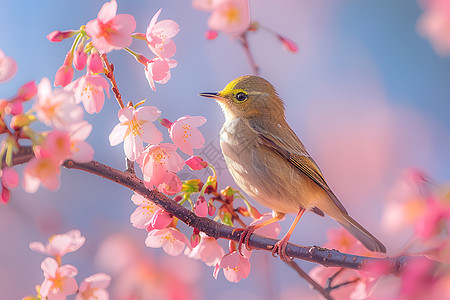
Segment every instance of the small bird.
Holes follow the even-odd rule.
[[[282,219],[286,213],[298,213],[288,232],[275,246],[272,251],[273,255],[278,254],[282,260],[291,260],[286,253],[286,246],[293,231],[303,213],[308,210],[322,216],[326,214],[338,222],[367,248],[372,251],[386,253],[386,248],[382,243],[348,215],[347,211],[327,184],[319,168],[298,137],[286,122],[284,103],[275,90],[271,83],[261,77],[248,75],[237,78],[232,81],[220,92],[208,93],[202,93],[198,95],[215,99],[222,109],[225,116],[225,121],[220,132],[220,144],[228,169],[239,187],[259,203],[273,210],[273,217],[259,224],[246,227],[241,234],[239,245],[239,252],[244,242],[247,247],[250,235],[257,229]]]

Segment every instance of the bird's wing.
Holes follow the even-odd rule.
[[[274,151],[287,160],[292,165],[312,180],[325,191],[339,209],[347,214],[347,211],[328,186],[318,166],[306,151],[301,151],[289,150],[287,148],[281,140],[268,133],[257,126],[250,124],[253,129],[257,132],[260,143],[266,146]]]

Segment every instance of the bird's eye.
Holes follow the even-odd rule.
[[[237,93],[235,97],[236,97],[237,100],[241,102],[247,100],[248,96],[248,95],[242,92],[238,92],[240,93]]]

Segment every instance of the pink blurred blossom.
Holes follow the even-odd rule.
[[[41,184],[46,188],[53,191],[58,189],[60,184],[60,178],[59,180],[60,170],[60,162],[54,159],[53,154],[47,149],[43,148],[40,146],[36,146],[34,150],[35,156],[28,162],[24,168],[23,189],[29,193],[33,193],[37,191],[37,190]]]
[[[76,69],[81,71],[82,70],[85,68],[87,61],[87,55],[84,51],[84,43],[79,43],[75,51],[73,60],[73,64]]]
[[[222,269],[226,279],[231,282],[235,282],[236,283],[243,279],[247,278],[250,272],[251,265],[250,264],[249,259],[245,257],[240,255],[236,250],[232,252],[227,254],[221,258],[220,262],[216,264],[215,269],[213,273],[214,278],[217,279],[218,274],[221,268]]]
[[[278,221],[262,227],[256,230],[255,233],[262,235],[267,237],[276,239],[281,231],[281,227]],[[264,213],[261,217],[251,222],[249,226],[258,224],[263,222],[271,218],[272,218],[272,213]]]
[[[87,74],[78,79],[74,87],[74,92],[76,103],[82,102],[85,109],[89,114],[98,113],[100,112],[103,106],[105,97],[104,92],[105,90],[109,99],[109,85],[106,79],[99,74],[95,74],[87,73]]]
[[[74,70],[72,66],[74,54],[71,50],[66,55],[63,65],[58,69],[56,73],[54,82],[54,86],[60,86],[64,87],[66,86],[72,81],[74,73]]]
[[[144,183],[147,188],[153,188],[153,186],[159,186],[166,178],[168,172],[176,173],[182,169],[184,165],[184,161],[176,151],[177,148],[174,144],[167,143],[156,145],[152,145],[145,149],[137,161],[141,167],[144,177]]]
[[[247,0],[214,0],[213,3],[213,10],[211,15],[208,21],[208,26],[213,30],[222,31],[233,36],[239,35],[248,30],[250,24],[249,5]]]
[[[145,198],[138,194],[134,193],[131,199],[134,204],[138,206],[135,210],[130,217],[130,221],[134,227],[142,229],[148,227],[149,224],[153,215],[158,208],[153,202]]]
[[[111,146],[114,146],[124,141],[124,150],[128,159],[135,161],[143,153],[144,149],[143,142],[154,144],[159,144],[162,140],[162,133],[156,129],[155,125],[151,123],[156,121],[161,113],[155,106],[146,106],[138,108],[137,111],[132,105],[119,110],[118,115],[120,123],[116,125],[109,136]],[[163,181],[161,180],[158,185]]]
[[[156,91],[155,82],[162,84],[166,84],[171,77],[170,69],[176,67],[177,63],[175,60],[162,58],[160,57],[156,57],[151,60],[147,60],[147,63],[145,65],[145,75],[150,86],[152,90]]]
[[[205,33],[205,38],[209,40],[213,40],[218,37],[218,32],[214,30],[207,30]]]
[[[427,240],[431,239],[442,232],[448,230],[450,227],[448,226],[450,222],[450,203],[446,203],[440,200],[433,197],[427,198],[426,206],[421,216],[420,216],[415,224],[415,231],[417,235],[423,240]]]
[[[70,128],[73,124],[77,123],[83,119],[83,110],[80,106],[76,105],[74,97],[72,92],[64,89],[58,89],[52,90],[50,82],[47,78],[43,78],[38,85],[38,89],[37,98],[34,104],[34,108],[36,111],[38,120],[48,126],[64,130]]]
[[[184,116],[173,122],[169,130],[169,134],[171,138],[174,143],[180,150],[189,155],[193,155],[193,149],[199,149],[203,147],[205,142],[202,133],[196,128],[202,125],[206,122],[206,118],[199,116]]]
[[[132,39],[131,35],[136,27],[136,22],[133,16],[128,14],[120,14],[116,15],[117,11],[117,4],[116,0],[112,0],[104,4],[98,14],[96,19],[89,21],[86,25],[86,32],[92,39],[92,43],[95,48],[102,53],[107,53],[113,50],[118,50],[131,45]]]
[[[67,253],[76,251],[83,245],[85,241],[85,237],[81,235],[80,230],[71,230],[66,233],[53,235],[49,240],[45,246],[40,242],[30,242],[29,246],[31,250],[40,253],[52,256],[58,260]]]
[[[37,94],[38,90],[38,86],[36,85],[35,81],[30,81],[20,87],[17,94],[14,98],[17,99],[19,99],[24,102],[29,100],[33,98]]]
[[[213,4],[214,0],[192,0],[192,6],[196,9],[207,12],[211,12],[213,9]]]
[[[111,276],[107,274],[103,273],[97,273],[83,280],[79,287],[79,290],[75,300],[109,300],[109,294],[106,290],[111,282]]]
[[[73,277],[77,275],[78,273],[77,269],[71,265],[67,265],[59,266],[58,262],[54,258],[48,257],[42,262],[41,267],[44,273],[45,279],[41,285],[39,293],[42,298],[46,298],[50,300],[64,299],[69,295],[75,294],[78,290],[78,286],[76,281]]]
[[[17,70],[17,64],[15,60],[11,57],[6,56],[2,50],[0,48],[0,83],[6,81],[10,79],[16,74]]]
[[[81,163],[86,163],[93,160],[94,150],[92,146],[84,140],[90,135],[93,126],[86,121],[83,121],[78,123],[71,127],[69,131],[70,141],[70,149],[71,153],[70,158],[75,161]]]
[[[171,20],[164,20],[157,22],[157,19],[160,15],[162,8],[152,18],[146,32],[147,45],[154,54],[160,57],[166,58],[170,58],[175,54],[176,50],[175,43],[171,40],[179,31],[179,25],[175,21]]]
[[[437,53],[443,56],[447,56],[450,55],[450,2],[447,0],[424,0],[419,2],[423,3],[424,10],[423,14],[418,18],[417,27],[419,33],[430,41],[433,47]]]
[[[2,191],[1,195],[0,202],[4,204],[8,203],[11,194],[10,190],[16,187],[17,187],[19,179],[18,174],[15,169],[6,166],[1,169],[0,170],[1,183],[2,187]]]
[[[52,157],[56,161],[61,162],[68,158],[71,154],[71,145],[69,133],[64,131],[56,130],[52,130],[54,131],[49,132],[42,146],[47,151],[51,153]]]
[[[208,236],[204,233],[200,231],[200,235],[201,239],[200,242],[197,246],[192,249],[186,248],[184,254],[191,258],[200,260],[204,262],[208,266],[213,266],[219,263],[221,259],[225,254],[225,252],[221,246],[220,246],[215,238]]]
[[[178,193],[182,190],[182,183],[180,179],[175,173],[171,172],[167,172],[166,176],[162,183],[157,187],[159,191],[167,195],[174,195]]]
[[[186,236],[177,229],[172,227],[168,227],[163,229],[156,229],[149,232],[147,237],[145,241],[146,246],[153,248],[158,248],[162,247],[164,251],[168,254],[173,256],[177,256],[182,253],[185,247],[191,248],[190,242]]]
[[[98,52],[92,52],[89,56],[87,60],[87,64],[88,70],[92,73],[96,74],[99,73],[103,73],[104,71],[103,63],[100,56]]]

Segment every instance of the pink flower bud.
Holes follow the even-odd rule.
[[[213,216],[214,215],[216,211],[216,207],[213,205],[209,205],[208,208],[208,212],[209,216]]]
[[[193,235],[192,233],[191,240],[191,247],[194,248],[200,243],[201,239],[200,235],[198,233],[194,233]]]
[[[250,209],[248,211],[251,217],[256,220],[257,218],[258,220],[261,216],[261,215],[257,209],[255,207],[251,206],[250,205]]]
[[[9,189],[5,188],[7,187],[2,186],[2,189],[0,201],[1,203],[6,204],[8,203],[10,197],[10,193]]]
[[[213,40],[213,39],[217,38],[218,34],[217,31],[213,30],[207,30],[205,33],[205,38],[209,40]]]
[[[59,42],[63,40],[71,37],[75,35],[77,31],[71,30],[65,31],[61,31],[57,30],[52,32],[47,35],[47,39],[52,42]]]
[[[298,51],[298,47],[295,42],[282,36],[278,36],[279,40],[281,41],[284,48],[289,51],[293,53],[297,53]]]
[[[8,104],[7,111],[10,113],[8,114],[17,115],[23,113],[23,108],[22,101],[18,100],[11,102]]]
[[[75,68],[78,70],[82,70],[85,68],[87,61],[87,55],[84,51],[84,45],[85,44],[81,43],[79,44],[78,44],[77,48],[74,54],[74,59],[73,63]]]
[[[150,224],[147,230],[152,229],[163,229],[167,227],[172,221],[173,217],[174,216],[168,213],[164,210],[160,208],[155,211],[155,212],[150,221]]]
[[[20,99],[23,101],[27,101],[31,99],[37,94],[38,88],[35,82],[34,81],[30,81],[19,88],[19,90],[16,96],[16,98]]]
[[[170,129],[172,124],[173,124],[172,122],[165,118],[161,118],[159,119],[158,119],[161,125],[169,129]]]
[[[91,53],[87,60],[87,65],[90,72],[95,73],[103,73],[104,71],[103,64],[101,60],[100,55],[98,52],[95,52]]]
[[[194,213],[201,217],[206,217],[208,214],[208,206],[204,196],[199,196],[194,207]]]
[[[208,165],[208,163],[198,156],[192,156],[184,162],[193,170],[200,170],[206,168]]]
[[[16,170],[10,167],[4,167],[0,172],[1,175],[2,185],[10,189],[17,187],[19,179],[19,178],[18,174]]]
[[[64,87],[70,83],[72,81],[74,73],[74,70],[72,66],[73,58],[73,52],[69,51],[66,56],[63,64],[58,70],[55,76],[54,86],[60,86]]]

